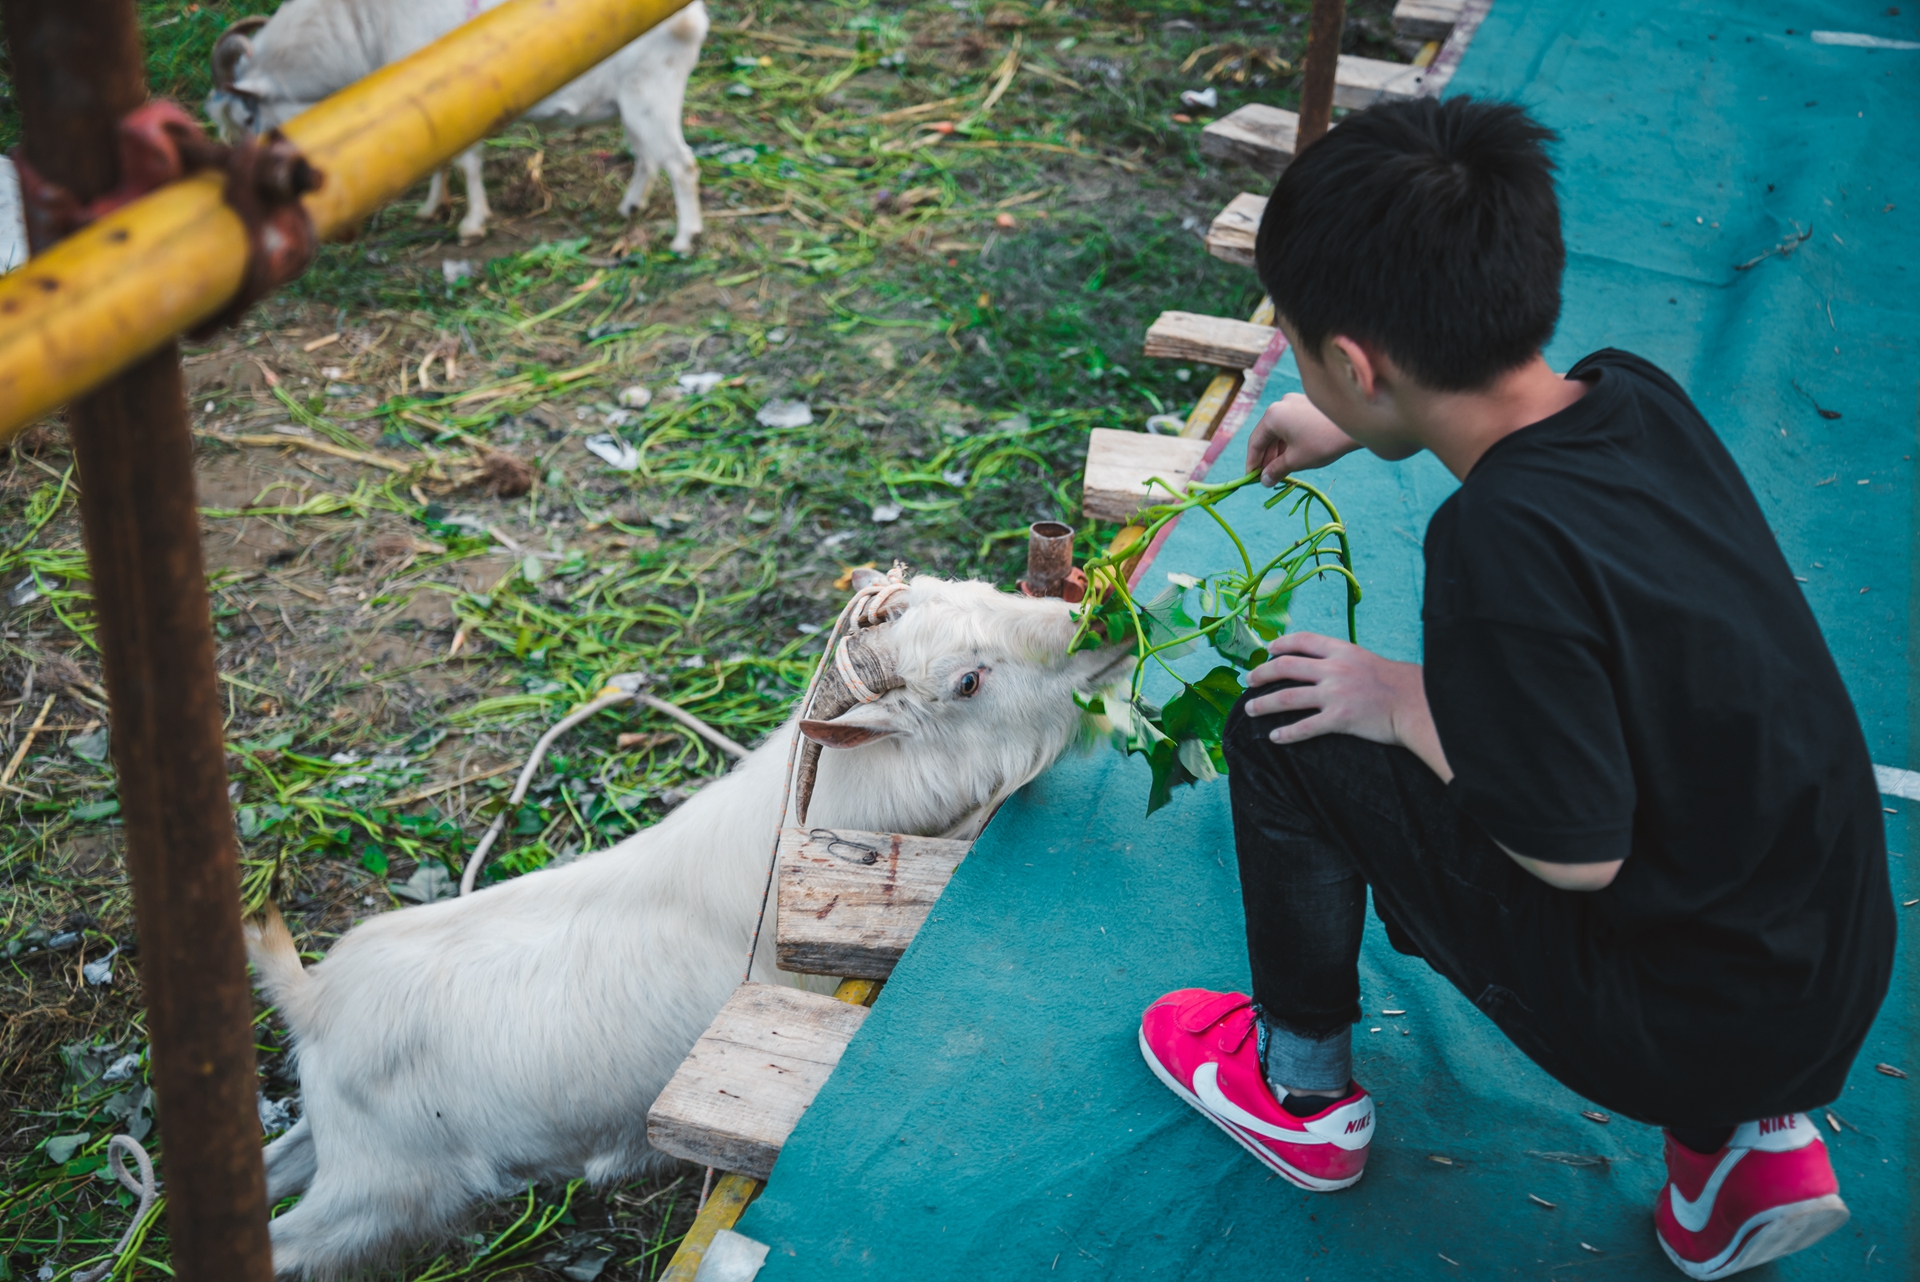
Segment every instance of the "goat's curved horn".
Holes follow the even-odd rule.
[[[843,638],[838,646],[858,682],[875,695],[904,686],[904,680],[896,673],[894,655],[887,639],[891,624],[883,623]],[[862,701],[846,680],[837,656],[829,659],[807,715],[816,720],[829,720],[840,715]]]
[[[211,53],[212,75],[215,88],[229,92],[234,86],[234,70],[240,58],[251,50],[251,42],[246,38],[265,25],[269,19],[263,15],[251,15],[232,24],[217,40]]]
[[[894,654],[886,636],[892,624],[885,622],[843,638],[839,645],[858,681],[876,695],[906,685],[896,671]],[[861,702],[844,678],[839,665],[830,655],[811,704],[803,711],[803,716],[817,720],[832,720]],[[823,745],[808,738],[802,745],[797,769],[798,823],[805,824]]]

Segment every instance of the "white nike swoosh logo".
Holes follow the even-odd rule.
[[[1702,1231],[1710,1219],[1718,1193],[1734,1167],[1750,1150],[1745,1148],[1731,1149],[1720,1161],[1706,1183],[1698,1199],[1690,1201],[1683,1197],[1676,1183],[1669,1183],[1671,1209],[1677,1222],[1687,1231],[1696,1233]]]
[[[1303,1130],[1294,1130],[1276,1126],[1251,1114],[1226,1097],[1217,1084],[1218,1065],[1208,1061],[1195,1070],[1193,1085],[1195,1095],[1210,1112],[1242,1128],[1266,1137],[1297,1144],[1318,1144],[1330,1142],[1323,1137]]]

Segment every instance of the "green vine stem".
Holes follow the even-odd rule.
[[[1088,585],[1071,651],[1098,644],[1133,644],[1137,658],[1128,685],[1084,702],[1087,709],[1110,719],[1117,748],[1146,757],[1154,773],[1148,814],[1168,803],[1174,786],[1210,780],[1226,770],[1220,742],[1228,712],[1245,687],[1240,675],[1266,659],[1265,645],[1287,629],[1292,595],[1301,585],[1329,574],[1345,580],[1348,638],[1357,641],[1357,608],[1363,594],[1353,570],[1348,533],[1337,509],[1322,489],[1289,477],[1263,505],[1270,510],[1291,498],[1289,514],[1301,518],[1303,533],[1258,567],[1246,541],[1216,508],[1224,499],[1260,479],[1256,471],[1229,482],[1189,485],[1183,499],[1145,509],[1135,538],[1084,565]],[[1126,568],[1175,520],[1198,508],[1219,525],[1238,552],[1240,567],[1197,578],[1169,573],[1169,587],[1142,602],[1126,583]],[[1194,683],[1171,668],[1169,661],[1208,643],[1225,662]],[[1147,702],[1140,693],[1150,663],[1179,681],[1182,690],[1162,708]],[[1174,488],[1157,477],[1149,483]]]

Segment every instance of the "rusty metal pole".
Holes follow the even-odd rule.
[[[1345,0],[1313,0],[1309,39],[1304,62],[1300,109],[1295,151],[1296,155],[1324,135],[1330,126],[1338,59],[1345,22]]]
[[[68,409],[99,638],[111,707],[113,754],[140,940],[139,969],[147,1001],[174,1276],[199,1282],[270,1282],[272,1278],[249,991],[241,931],[236,837],[227,794],[223,723],[196,505],[191,439],[177,344],[170,342]],[[25,156],[43,177],[88,202],[119,181],[115,122],[148,98],[134,0],[3,0],[5,26],[22,114]]]

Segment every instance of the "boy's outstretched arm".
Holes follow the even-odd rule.
[[[1274,487],[1291,472],[1321,467],[1362,447],[1301,394],[1291,392],[1268,407],[1249,438],[1246,469],[1262,471],[1262,485]]]
[[[1350,643],[1308,632],[1282,635],[1267,646],[1271,658],[1248,674],[1250,689],[1283,681],[1300,683],[1250,699],[1245,708],[1253,716],[1310,710],[1313,714],[1271,731],[1272,742],[1284,744],[1300,742],[1328,733],[1344,733],[1375,742],[1404,747],[1415,754],[1446,783],[1453,779],[1426,697],[1421,665],[1390,660]],[[1624,861],[1574,864],[1545,862],[1523,856],[1501,844],[1501,850],[1528,871],[1559,890],[1596,891],[1610,885]]]

